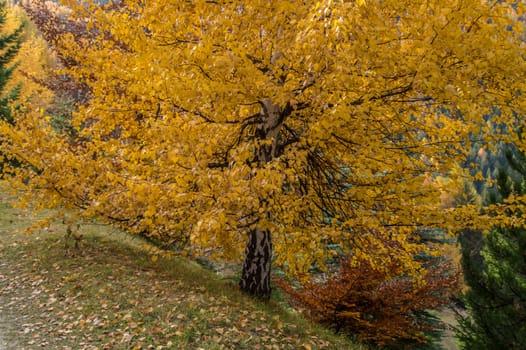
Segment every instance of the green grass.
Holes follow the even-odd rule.
[[[14,209],[0,200],[0,314],[5,319],[0,321],[0,338],[5,337],[20,349],[281,349],[366,349],[366,347],[312,324],[287,308],[275,297],[268,304],[256,301],[239,292],[233,279],[223,278],[193,261],[181,258],[159,259],[153,262],[142,241],[105,225],[85,225],[80,227],[83,237],[78,248],[65,247],[65,226],[58,222],[29,236],[20,233],[37,219],[30,211]]]

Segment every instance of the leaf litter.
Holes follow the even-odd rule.
[[[217,277],[189,261],[174,269],[171,261],[163,258],[153,259],[143,251],[99,235],[86,235],[79,250],[71,251],[64,249],[64,237],[59,226],[31,236],[17,234],[2,218],[0,229],[2,240],[0,247],[0,318],[0,350],[16,347],[22,349],[134,349],[351,349],[361,349],[348,340],[322,331],[317,331],[305,322],[299,324],[284,313],[274,313],[238,292],[234,283]],[[210,284],[203,286],[203,280]],[[17,343],[8,342],[16,339]]]

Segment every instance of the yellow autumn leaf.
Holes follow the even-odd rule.
[[[18,116],[16,125],[0,124],[0,153],[18,160],[24,166],[7,168],[13,186],[23,190],[42,208],[67,206],[76,208],[88,218],[97,217],[167,246],[184,249],[191,255],[207,254],[239,259],[263,255],[267,274],[270,262],[303,279],[314,266],[323,266],[336,252],[353,253],[356,265],[363,260],[380,269],[390,259],[398,259],[410,273],[419,274],[419,263],[412,257],[426,248],[412,240],[415,230],[428,227],[454,229],[486,223],[473,208],[442,209],[445,189],[435,181],[438,176],[449,177],[454,185],[470,175],[452,171],[462,163],[476,130],[485,142],[513,142],[526,150],[526,143],[512,135],[493,135],[488,130],[486,117],[495,114],[492,121],[515,130],[525,122],[515,117],[525,114],[526,66],[520,19],[525,4],[474,0],[418,1],[258,1],[232,2],[127,1],[117,10],[108,11],[94,2],[67,1],[70,19],[76,24],[89,23],[92,30],[63,29],[54,44],[58,57],[69,58],[59,72],[90,93],[85,100],[78,100],[66,116],[68,130],[55,130],[35,107]],[[260,278],[262,285],[249,293],[269,293],[268,278]],[[247,269],[242,279],[247,281],[252,270]]]

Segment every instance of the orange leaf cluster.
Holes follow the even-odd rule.
[[[362,340],[381,346],[390,346],[403,344],[408,347],[428,342],[425,332],[440,330],[445,326],[439,322],[432,322],[429,318],[419,317],[422,313],[445,306],[449,303],[449,298],[459,287],[458,273],[454,271],[449,263],[442,262],[426,269],[420,282],[402,274],[391,278],[389,274],[400,269],[399,263],[390,262],[387,271],[381,271],[366,263],[356,266],[349,257],[342,260],[337,273],[325,281],[316,281],[312,279],[300,289],[296,289],[289,283],[282,279],[277,279],[277,283],[291,298],[293,304],[303,309],[307,316],[338,331],[357,336]]]

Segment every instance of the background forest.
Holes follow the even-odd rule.
[[[394,349],[439,349],[445,330],[451,340],[454,326],[457,346],[467,349],[526,348],[526,237],[524,233],[525,173],[524,144],[525,82],[524,1],[441,0],[437,1],[204,1],[33,1],[3,4],[0,43],[0,153],[5,192],[18,206],[53,212],[34,222],[28,232],[36,232],[56,223],[64,224],[65,238],[81,250],[85,226],[98,221],[142,238],[153,264],[161,260],[197,261],[213,268],[229,266],[242,293],[268,303],[278,300],[301,312],[303,316],[367,346]],[[454,309],[458,322],[449,326],[442,320]]]

